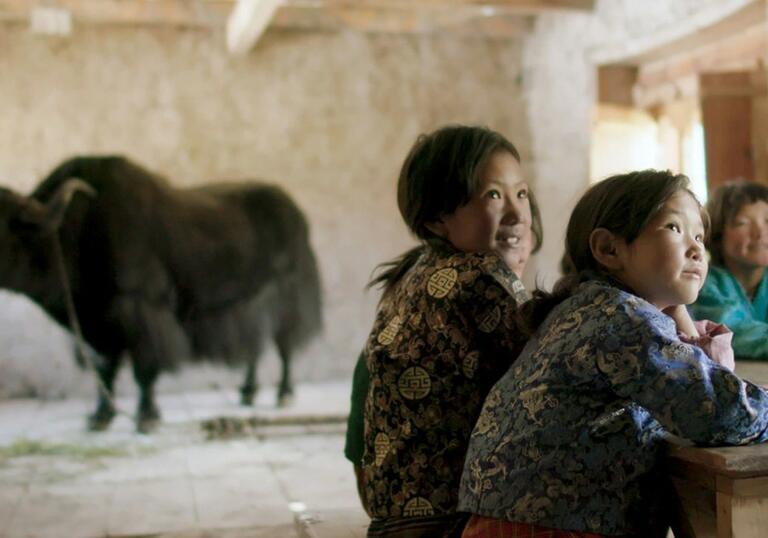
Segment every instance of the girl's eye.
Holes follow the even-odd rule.
[[[666,228],[676,232],[680,233],[681,231],[680,227],[675,223],[668,223],[666,226]]]
[[[520,199],[524,199],[528,198],[528,190],[526,189],[521,189],[521,190],[517,192],[517,198]]]
[[[486,193],[486,196],[492,199],[501,199],[501,195],[499,191],[494,189],[495,190],[491,190]]]
[[[700,243],[703,243],[704,241],[704,237],[702,234],[698,234],[695,236],[695,240]]]

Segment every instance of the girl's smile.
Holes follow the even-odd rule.
[[[429,226],[432,231],[450,242],[455,248],[467,252],[495,251],[516,274],[520,276],[533,248],[532,217],[528,194],[529,189],[518,161],[508,151],[497,151],[490,156],[485,166],[481,169],[477,190],[468,203]]]
[[[725,264],[730,270],[741,273],[745,270],[760,269],[768,266],[768,203],[761,200],[750,204],[744,205],[732,220],[724,227],[722,241],[722,250]]]

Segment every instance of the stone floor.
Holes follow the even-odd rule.
[[[240,407],[236,391],[218,389],[163,395],[158,399],[165,421],[152,435],[137,434],[128,413],[117,417],[109,431],[97,434],[84,431],[85,417],[94,403],[89,400],[0,400],[0,538],[85,538],[108,537],[137,538],[352,538],[364,536],[367,519],[358,502],[351,465],[342,457],[350,388],[347,382],[299,384],[295,401],[286,409],[275,409],[275,392],[264,388],[253,408]],[[761,383],[768,383],[768,364],[740,363],[736,370],[743,376]],[[131,410],[135,403],[131,397],[117,400],[120,409]]]
[[[296,401],[282,411],[274,408],[274,391],[264,390],[253,409],[239,407],[236,392],[218,390],[160,396],[159,403],[165,422],[151,435],[136,434],[128,416],[118,416],[109,431],[97,434],[84,432],[84,419],[93,402],[77,400],[44,401],[14,400],[0,402],[0,538],[165,537],[169,538],[314,537],[363,537],[367,519],[358,502],[351,465],[343,458],[343,443],[350,385],[338,383],[298,385]],[[117,401],[121,409],[131,409],[135,403],[128,398]],[[205,430],[201,424],[229,425]]]

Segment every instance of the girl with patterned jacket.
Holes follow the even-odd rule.
[[[686,176],[650,170],[611,177],[589,189],[577,204],[568,223],[565,256],[573,272],[559,281],[552,294],[537,291],[521,311],[521,323],[533,334],[519,358],[490,391],[471,437],[460,488],[459,509],[473,513],[463,537],[541,536],[564,537],[627,536],[649,538],[665,536],[669,521],[664,500],[669,488],[660,465],[663,444],[668,432],[701,445],[739,445],[768,441],[768,392],[734,375],[730,333],[724,326],[706,322],[693,323],[684,306],[695,300],[707,272],[703,241],[709,218],[689,190]]]
[[[372,520],[367,536],[460,537],[467,515],[456,513],[459,482],[468,439],[486,393],[516,357],[524,342],[513,321],[519,303],[528,297],[516,273],[541,242],[540,220],[537,207],[522,172],[518,150],[499,133],[480,127],[448,126],[418,139],[404,162],[398,182],[398,205],[405,222],[422,244],[386,266],[372,284],[383,284],[384,291],[364,353],[369,374],[364,416],[364,446],[362,463],[364,502]]]

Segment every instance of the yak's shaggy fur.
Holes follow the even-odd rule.
[[[258,183],[216,184],[190,189],[175,189],[163,178],[122,157],[76,157],[59,165],[28,198],[3,188],[0,197],[0,286],[26,294],[60,323],[69,328],[63,289],[56,263],[54,239],[59,236],[76,309],[85,340],[99,354],[98,373],[110,392],[123,355],[128,352],[141,393],[138,409],[138,429],[148,431],[160,417],[153,398],[153,385],[160,372],[173,369],[186,360],[213,359],[232,365],[247,363],[246,380],[241,390],[243,403],[251,403],[256,390],[255,363],[266,340],[274,339],[282,361],[282,377],[278,393],[281,403],[292,394],[289,363],[294,350],[318,332],[321,326],[320,282],[305,217],[288,195],[276,186]],[[106,429],[115,412],[109,398],[101,396],[95,413],[90,418],[91,429]]]

